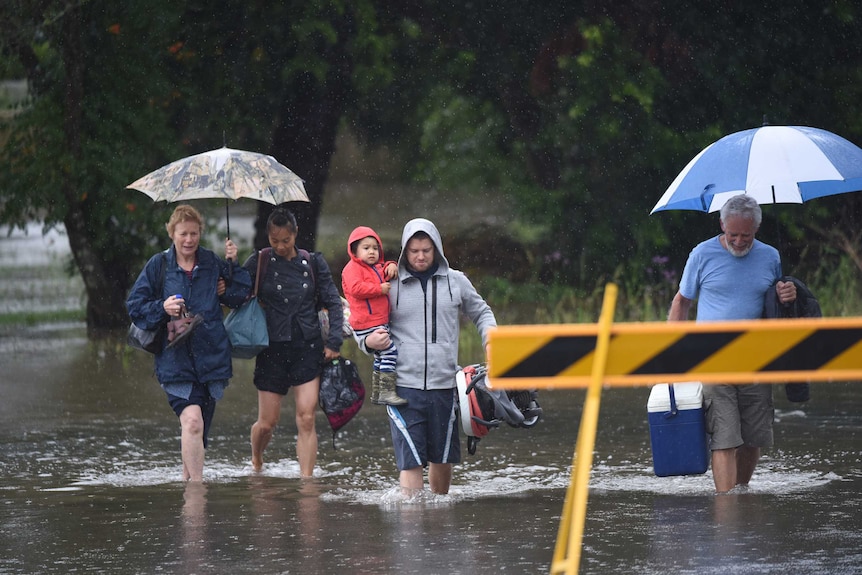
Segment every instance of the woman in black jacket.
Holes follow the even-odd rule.
[[[340,356],[343,317],[341,301],[327,264],[320,254],[312,254],[295,246],[298,229],[294,216],[286,209],[276,208],[267,220],[267,230],[271,247],[254,254],[245,262],[244,267],[253,277],[257,272],[258,257],[262,257],[258,296],[265,311],[270,345],[256,357],[254,384],[258,391],[258,418],[251,428],[252,465],[255,472],[263,468],[263,453],[270,441],[280,417],[281,404],[288,391],[293,387],[296,410],[297,439],[296,450],[301,477],[312,477],[316,461],[318,441],[315,426],[315,410],[318,403],[320,376],[324,360],[329,361]],[[320,307],[328,310],[331,323],[327,341],[323,341],[318,316]]]

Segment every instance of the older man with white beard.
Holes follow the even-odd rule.
[[[765,294],[774,284],[779,300],[785,304],[796,299],[796,288],[792,282],[774,282],[782,276],[780,257],[776,249],[755,239],[762,217],[760,206],[752,197],[743,194],[732,197],[720,210],[720,226],[723,233],[699,244],[691,251],[668,315],[668,321],[687,321],[693,301],[697,300],[697,321],[721,321],[759,319],[762,315]],[[707,430],[711,434],[712,468],[716,492],[725,493],[737,486],[748,486],[763,448],[772,446],[774,409],[771,384],[722,384],[704,386]]]

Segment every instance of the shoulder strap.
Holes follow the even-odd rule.
[[[160,273],[160,279],[159,283],[160,285],[159,298],[164,297],[164,290],[167,261],[166,256],[164,252],[162,252],[161,264]]]
[[[259,278],[266,274],[266,272],[269,262],[271,256],[270,255],[272,251],[272,247],[268,247],[262,249],[258,251],[258,269],[255,280],[256,284],[255,289],[255,297],[257,294],[257,285],[259,282]]]
[[[253,297],[257,297],[260,281],[262,267],[262,260],[267,259],[263,254],[263,249],[258,251],[257,266],[254,289],[253,293]]]

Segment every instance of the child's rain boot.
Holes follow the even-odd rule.
[[[380,372],[375,369],[372,373],[372,382],[371,399],[371,403],[377,405],[381,405],[381,402],[379,401],[380,389]]]
[[[379,372],[379,389],[378,404],[397,406],[406,405],[408,402],[396,394],[396,372]]]

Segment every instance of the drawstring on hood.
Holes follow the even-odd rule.
[[[490,329],[497,325],[492,311],[463,272],[451,268],[444,254],[441,236],[436,226],[428,219],[418,218],[410,221],[404,227],[398,264],[398,280],[390,292],[390,335],[399,350],[397,369],[399,386],[424,390],[452,389],[455,385],[454,375],[458,370],[458,345],[462,317],[469,318],[477,328],[485,346]],[[421,277],[426,274],[413,274],[408,269],[407,243],[420,232],[426,233],[434,248],[434,260],[428,271],[436,267],[427,279],[427,284],[423,290]]]

